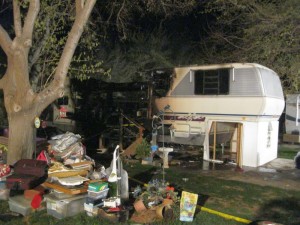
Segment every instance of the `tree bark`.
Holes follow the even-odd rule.
[[[8,147],[7,164],[12,165],[20,159],[27,158],[32,158],[33,154],[36,149],[36,129],[34,126],[34,122],[32,118],[34,118],[34,112],[30,112],[27,114],[23,114],[19,113],[9,117],[9,132]]]

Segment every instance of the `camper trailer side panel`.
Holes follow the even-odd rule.
[[[242,164],[245,166],[253,167],[257,167],[257,148],[259,139],[258,128],[258,124],[254,122],[244,122],[243,125],[242,151],[241,156],[242,154]]]
[[[272,121],[270,122],[259,122],[258,125],[258,144],[257,148],[258,152],[257,157],[257,162],[258,166],[260,166],[277,158],[278,142],[278,130],[279,122],[277,121]]]

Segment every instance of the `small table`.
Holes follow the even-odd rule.
[[[165,168],[169,168],[168,162],[168,158],[169,152],[172,152],[173,150],[173,148],[167,147],[160,147],[158,150],[161,152],[163,152],[163,167]]]

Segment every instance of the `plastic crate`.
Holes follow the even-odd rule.
[[[100,199],[106,198],[109,190],[109,188],[107,188],[101,191],[96,192],[92,191],[88,191],[88,196],[89,198]]]
[[[52,193],[53,195],[54,196],[59,199],[62,199],[71,198],[75,196],[71,194],[66,194],[66,193],[55,190],[54,189]]]
[[[0,189],[0,200],[8,200],[9,198],[10,193],[10,189]]]
[[[18,213],[24,215],[22,216],[26,216],[33,212],[33,210],[31,206],[31,200],[25,199],[26,198],[22,195],[16,195],[18,196],[9,197],[8,201],[9,205],[9,207],[10,211]]]
[[[46,201],[47,209],[47,214],[51,215],[56,218],[58,219],[62,219],[64,218],[73,216],[79,213],[84,212],[84,207],[85,199],[87,195],[85,194],[75,195],[75,196],[71,198],[59,199],[52,194],[49,194],[49,195],[45,197]]]
[[[103,204],[96,205],[89,203],[91,204],[85,203],[84,204],[84,209],[87,213],[88,216],[97,216],[98,214],[99,207],[103,206]]]

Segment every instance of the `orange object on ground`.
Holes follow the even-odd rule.
[[[40,185],[38,186],[33,189],[25,190],[24,193],[24,197],[27,199],[33,199],[37,194],[42,195],[45,193],[45,188]]]

